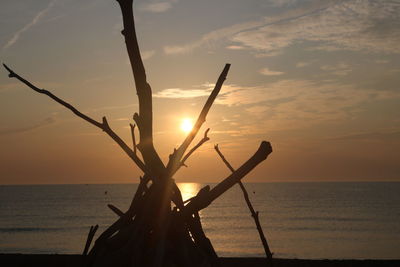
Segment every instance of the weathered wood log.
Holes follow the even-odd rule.
[[[253,206],[251,202],[247,191],[245,187],[241,181],[238,182],[238,183],[243,193],[244,198],[256,225],[257,230],[265,252],[266,256],[271,261],[273,253],[270,250],[267,240],[263,232],[259,219],[259,212],[254,210]],[[215,149],[218,154],[227,167],[231,170],[232,173],[236,172],[235,171],[231,164],[230,164],[222,153],[219,149],[218,145],[215,145]]]

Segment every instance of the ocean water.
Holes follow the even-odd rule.
[[[281,183],[245,184],[254,206],[260,213],[260,220],[271,249],[276,257],[322,259],[400,259],[400,183]],[[117,218],[106,206],[109,202],[126,211],[136,187],[134,184],[119,185],[45,185],[23,186],[0,186],[0,253],[66,253],[71,254],[82,253],[90,225],[99,224],[98,234]],[[200,213],[204,229],[220,256],[244,257],[249,256],[264,256],[262,247],[258,234],[239,187],[236,186]],[[184,200],[194,195],[204,185],[195,183],[180,183]]]

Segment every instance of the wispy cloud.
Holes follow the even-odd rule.
[[[245,49],[245,47],[236,45],[230,45],[226,47],[227,49],[234,50],[241,50]]]
[[[99,108],[92,108],[85,111],[87,113],[95,113],[100,111],[109,110],[116,110],[129,109],[133,107],[137,106],[137,104],[126,104],[128,105],[111,106],[97,107]]]
[[[363,111],[362,105],[388,99],[400,99],[400,93],[395,91],[390,91],[358,88],[349,84],[342,84],[335,82],[319,82],[307,80],[282,80],[263,86],[249,87],[233,85],[226,85],[222,90],[221,95],[217,98],[216,103],[242,109],[258,117],[264,116],[261,124],[268,125],[268,129],[280,130],[306,126],[322,122],[333,121],[340,121],[344,119],[351,119],[359,113]],[[260,132],[267,130],[260,126],[257,130],[256,126],[248,132]],[[259,119],[257,124],[260,124]]]
[[[212,89],[211,87],[203,87],[205,88],[193,89],[172,88],[170,88],[164,89],[157,93],[153,94],[154,97],[161,98],[162,98],[183,99],[201,97],[210,95],[209,94]]]
[[[155,51],[153,50],[149,50],[141,52],[141,55],[143,60],[147,60],[154,56],[155,55]]]
[[[273,17],[265,17],[259,20],[235,25],[219,29],[203,35],[200,39],[184,45],[166,46],[164,50],[166,54],[172,54],[187,53],[194,49],[207,45],[211,42],[221,41],[228,42],[224,46],[229,49],[236,48],[253,50],[257,56],[276,55],[283,49],[297,43],[308,42],[313,49],[334,50],[346,50],[370,52],[400,53],[400,13],[400,2],[390,1],[375,1],[371,0],[361,1],[352,0],[350,1],[325,1],[325,4],[309,5],[313,8],[292,10],[285,14]],[[321,3],[321,1],[314,0],[309,2]]]
[[[298,68],[300,68],[308,66],[312,64],[312,62],[305,62],[304,61],[296,63],[295,67],[296,66]]]
[[[324,65],[320,67],[320,69],[331,73],[335,75],[343,76],[349,74],[352,70],[348,64],[344,63],[337,63],[339,64],[331,65]]]
[[[145,4],[140,7],[140,10],[147,12],[154,13],[162,13],[167,11],[173,7],[173,4],[177,3],[179,1],[175,0],[172,0],[168,1],[162,1],[158,2],[148,3]]]
[[[375,63],[380,64],[386,64],[390,62],[391,61],[383,59],[382,59],[375,60]]]
[[[269,3],[273,6],[277,6],[279,7],[283,6],[287,6],[292,5],[298,1],[296,0],[270,0]]]
[[[190,52],[194,49],[204,46],[206,46],[211,43],[219,41],[219,40],[228,38],[237,33],[251,28],[258,27],[265,24],[269,19],[267,18],[263,18],[259,20],[243,23],[233,25],[229,27],[222,28],[208,33],[204,35],[198,40],[182,45],[172,45],[164,46],[164,52],[167,54],[182,54]],[[235,48],[239,47],[237,44]]]
[[[317,49],[332,50],[346,50],[372,52],[400,53],[400,49],[398,45],[400,41],[400,4],[392,1],[338,1],[338,3],[320,11],[303,16],[296,17],[273,24],[261,26],[256,29],[250,29],[236,34],[230,39],[239,45],[264,52],[273,52],[300,42],[314,42]]]
[[[260,69],[259,72],[260,74],[268,76],[276,76],[284,74],[284,72],[276,71],[271,70],[267,68],[262,68],[264,69]]]
[[[370,132],[354,133],[328,138],[328,140],[347,141],[400,141],[400,131],[398,130],[394,130],[390,131],[380,131]]]
[[[26,132],[40,128],[47,125],[52,124],[55,122],[55,119],[51,117],[45,119],[44,120],[33,125],[21,127],[11,128],[6,128],[0,129],[0,136],[5,135],[9,135],[13,134]]]
[[[34,16],[32,20],[20,29],[14,33],[14,34],[11,38],[3,47],[3,49],[7,49],[12,46],[19,40],[20,36],[31,28],[38,23],[49,10],[53,7],[57,0],[53,0],[49,2],[49,3],[45,8],[40,11]]]
[[[21,84],[16,82],[12,82],[8,83],[0,84],[0,92],[4,92],[15,89],[16,88],[22,87],[21,86]]]

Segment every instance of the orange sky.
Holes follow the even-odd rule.
[[[274,152],[244,180],[250,182],[289,181],[400,181],[400,87],[400,26],[400,3],[385,1],[327,1],[311,0],[227,1],[136,1],[134,6],[139,40],[149,81],[153,89],[155,145],[164,162],[185,137],[180,125],[185,118],[195,120],[225,63],[232,63],[230,73],[198,137],[209,127],[211,140],[200,148],[187,162],[188,168],[182,168],[175,177],[178,182],[218,182],[230,174],[212,147],[217,144],[234,167],[238,167],[253,154],[262,140],[271,141]],[[120,33],[122,27],[119,7],[115,1],[44,0],[40,1],[1,1],[0,6],[0,59],[39,87],[45,88],[74,105],[83,112],[98,120],[106,115],[111,126],[127,143],[131,143],[129,124],[133,113],[137,111],[137,100],[123,39]],[[4,69],[0,74],[0,148],[0,184],[83,183],[116,183],[137,182],[140,172],[124,153],[109,137],[48,98],[31,91],[14,79],[9,79]]]

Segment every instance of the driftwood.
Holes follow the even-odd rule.
[[[255,154],[236,170],[231,169],[232,173],[213,188],[206,186],[199,191],[196,196],[188,200],[183,201],[180,190],[172,177],[182,166],[186,166],[185,162],[200,146],[209,140],[208,133],[210,129],[206,130],[202,139],[187,152],[192,143],[206,119],[208,113],[220,91],[229,71],[230,64],[225,65],[211,93],[203,107],[193,128],[178,148],[173,151],[166,166],[162,161],[153,144],[152,90],[148,83],[136,36],[132,5],[134,0],[117,0],[121,9],[124,28],[121,33],[124,37],[132,71],[139,103],[139,111],[133,115],[134,125],[130,123],[133,147],[129,147],[112,129],[104,116],[100,122],[84,114],[72,105],[44,89],[39,88],[4,64],[5,69],[9,72],[9,77],[17,79],[36,92],[46,95],[58,103],[70,110],[79,117],[102,130],[111,137],[143,172],[140,182],[127,211],[122,211],[110,203],[108,207],[118,216],[115,222],[106,229],[98,236],[90,250],[89,249],[98,226],[91,227],[88,236],[84,251],[85,258],[84,266],[219,266],[218,257],[210,241],[204,233],[200,219],[199,212],[210,204],[242,179],[272,152],[271,144],[263,140]],[[136,127],[139,133],[139,142],[137,143],[135,133]],[[258,214],[253,216],[258,219]]]
[[[85,245],[84,250],[82,254],[84,256],[86,256],[92,241],[95,234],[98,228],[98,225],[94,225],[96,226],[91,226],[88,234],[87,240]]]
[[[256,225],[257,230],[259,234],[260,239],[263,245],[264,251],[266,255],[267,259],[272,260],[272,256],[273,254],[270,250],[267,240],[263,232],[259,219],[259,212],[254,210],[254,208],[251,202],[247,191],[245,187],[241,181],[238,182],[238,183],[242,191],[244,198]],[[214,147],[216,151],[219,155],[222,160],[225,164],[231,171],[232,173],[236,172],[232,166],[227,160],[220,150],[217,143]]]

